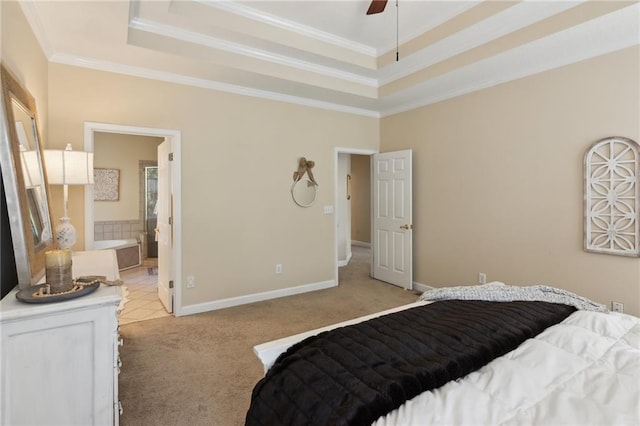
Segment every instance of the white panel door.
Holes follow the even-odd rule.
[[[400,286],[408,289],[412,289],[412,150],[403,150],[394,152],[375,154],[373,158],[372,171],[372,193],[373,213],[372,236],[374,247],[373,254],[372,275],[376,279]]]
[[[171,283],[173,279],[171,272],[173,232],[171,223],[172,218],[171,168],[169,158],[171,147],[170,140],[166,139],[157,148],[158,158],[158,187],[157,210],[157,220],[156,237],[158,245],[158,296],[164,306],[169,313],[173,313],[173,289]]]

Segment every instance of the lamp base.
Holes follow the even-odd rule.
[[[58,248],[63,249],[69,249],[75,244],[76,240],[76,231],[74,227],[70,222],[70,220],[67,216],[60,219],[60,224],[57,225],[55,229],[55,234],[56,241]]]

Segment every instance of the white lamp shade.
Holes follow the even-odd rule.
[[[94,184],[93,173],[93,153],[81,151],[61,150],[45,150],[44,155],[46,167],[46,171],[49,184],[74,185]]]

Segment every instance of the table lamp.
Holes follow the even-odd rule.
[[[64,215],[55,229],[55,235],[57,246],[61,249],[69,249],[76,243],[76,230],[70,222],[68,215],[68,185],[85,185],[94,183],[93,172],[93,153],[81,151],[73,151],[71,144],[67,144],[65,150],[44,150],[44,156],[48,183],[52,185],[63,185],[64,197]]]

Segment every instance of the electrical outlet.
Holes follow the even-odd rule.
[[[612,301],[611,304],[611,310],[614,312],[624,313],[624,307],[623,303],[619,302]]]
[[[188,276],[187,279],[187,288],[194,288],[196,284],[196,281],[194,276]]]
[[[276,264],[275,267],[275,273],[277,274],[281,274],[282,272],[282,264]]]
[[[485,273],[480,272],[478,275],[478,284],[486,284],[487,277]]]

